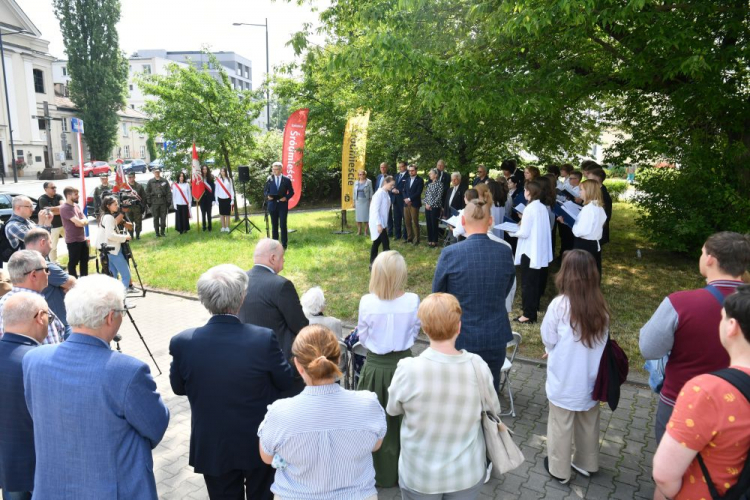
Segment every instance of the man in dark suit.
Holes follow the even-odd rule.
[[[417,175],[415,163],[408,166],[409,178],[406,179],[403,192],[405,208],[404,207],[407,233],[407,242],[418,245],[420,240],[419,211],[421,204],[421,196],[424,186],[424,182],[422,178]]]
[[[310,323],[303,312],[297,292],[292,282],[279,275],[284,265],[284,250],[278,242],[266,238],[259,240],[254,253],[254,267],[247,272],[249,280],[247,291],[238,315],[241,322],[272,329],[286,359],[291,363],[291,347],[299,331]],[[282,398],[299,394],[304,388],[304,381],[294,368],[294,382],[292,387],[282,393]]]
[[[486,183],[489,179],[485,165],[479,165],[477,169],[477,173],[472,183],[472,187],[473,187],[480,183]]]
[[[170,350],[173,360],[170,371],[170,382],[175,395],[187,395],[192,413],[189,464],[194,467],[195,473],[203,473],[210,499],[270,499],[275,470],[262,462],[258,450],[257,429],[265,417],[267,406],[274,402],[282,391],[290,388],[293,380],[292,369],[281,350],[273,330],[241,323],[238,314],[247,290],[248,275],[236,265],[224,264],[209,269],[198,279],[197,288],[200,301],[212,315],[205,326],[184,331],[170,339]]]
[[[451,183],[446,192],[444,199],[445,212],[444,217],[446,219],[451,217],[464,208],[465,204],[464,198],[465,192],[464,188],[461,185],[461,174],[457,172],[451,173]]]
[[[280,241],[285,250],[288,242],[287,232],[288,200],[294,196],[293,186],[291,180],[282,174],[282,165],[279,161],[272,164],[272,174],[268,179],[265,185],[264,192],[267,202],[267,208],[272,220],[272,235],[274,240],[279,240],[279,228],[281,232]]]
[[[443,292],[452,294],[458,299],[462,309],[461,331],[456,344],[456,349],[464,349],[480,356],[488,365],[493,375],[495,388],[499,387],[500,370],[505,359],[506,345],[513,338],[504,299],[512,288],[515,277],[515,269],[510,247],[491,241],[487,235],[491,219],[489,210],[479,210],[475,203],[470,203],[462,217],[467,239],[443,249],[439,258],[433,279],[432,292]],[[474,219],[471,214],[483,213],[482,219]]]
[[[442,193],[447,193],[450,188],[451,180],[449,173],[445,171],[446,166],[444,160],[440,159],[436,165],[438,172],[436,180],[443,185]],[[449,212],[444,202],[441,208],[445,218],[450,217]],[[444,196],[443,203],[445,200]]]
[[[3,491],[3,497],[15,500],[29,500],[34,487],[35,457],[33,423],[27,407],[24,395],[22,360],[26,353],[40,345],[47,335],[48,315],[48,305],[40,295],[21,291],[7,300],[4,307],[5,333],[0,341],[0,430],[0,487]]]
[[[388,236],[391,237],[393,236],[394,223],[393,215],[393,205],[395,196],[393,193],[389,193],[391,204],[389,211],[387,224],[387,228]],[[381,188],[385,178],[389,176],[388,169],[388,164],[384,162],[380,164],[380,171],[381,173],[377,175],[375,190],[379,189]]]
[[[408,177],[407,166],[406,161],[398,161],[398,173],[394,177],[395,185],[391,193],[393,197],[393,204],[392,204],[394,223],[394,232],[396,240],[407,240],[407,233],[404,218],[404,198],[403,193],[405,184]]]

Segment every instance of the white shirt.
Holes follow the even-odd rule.
[[[99,234],[96,241],[100,243],[106,242],[108,246],[111,246],[115,249],[109,252],[113,255],[119,254],[121,249],[121,244],[127,240],[126,235],[117,233],[116,224],[114,216],[111,214],[105,214],[101,219]]]
[[[178,205],[189,205],[191,201],[192,196],[191,187],[190,183],[172,183],[172,197],[173,203],[175,210]]]
[[[414,293],[405,293],[400,297],[389,301],[380,299],[374,294],[368,294],[362,297],[360,302],[357,328],[360,342],[370,351],[380,355],[392,352],[404,351],[411,348],[421,328],[421,323],[417,316],[417,312],[419,305],[419,297]]]
[[[570,326],[569,299],[565,296],[557,296],[549,305],[541,327],[542,340],[548,353],[546,391],[549,401],[559,407],[572,411],[586,411],[599,403],[591,398],[606,340],[606,334],[591,348],[586,347],[580,340],[580,335]]]
[[[448,204],[449,209],[450,208],[452,201],[455,195],[457,194],[458,190],[458,186],[454,186],[452,189]]]
[[[464,211],[464,209],[458,211],[458,216],[457,225],[454,227],[453,232],[453,236],[456,238],[465,234],[466,232],[464,226],[462,222],[462,218]]]
[[[539,269],[546,267],[554,258],[552,250],[550,218],[548,208],[537,199],[528,204],[524,211],[519,231],[510,235],[518,238],[515,259],[515,265],[520,265],[522,256],[526,255],[530,260],[530,268]]]
[[[232,182],[229,178],[225,179],[218,177],[216,178],[215,189],[217,199],[234,199],[233,194]],[[224,187],[230,192],[225,192]],[[223,188],[219,182],[223,183]]]
[[[391,203],[389,193],[382,189],[378,189],[371,199],[369,210],[369,220],[370,236],[372,241],[376,241],[380,234],[377,229],[379,223],[383,229],[387,231],[387,224],[389,211]]]
[[[603,227],[606,221],[606,214],[603,208],[595,201],[588,203],[582,208],[576,221],[572,229],[574,236],[584,239],[598,242],[601,238],[603,233]],[[600,245],[597,249],[601,250]]]

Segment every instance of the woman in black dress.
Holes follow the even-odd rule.
[[[206,186],[204,192],[199,201],[201,214],[202,214],[202,225],[203,231],[212,231],[212,210],[215,200],[215,183],[213,175],[207,165],[203,165],[201,168],[201,175],[205,185]]]

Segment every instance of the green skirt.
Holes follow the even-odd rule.
[[[388,390],[396,369],[399,360],[412,356],[411,350],[407,350],[380,355],[368,351],[365,363],[361,371],[357,390],[368,390],[374,392],[383,408],[387,408],[388,398]],[[376,486],[386,488],[398,486],[398,462],[400,451],[400,436],[401,416],[394,417],[386,414],[387,431],[380,449],[372,454],[375,471]]]

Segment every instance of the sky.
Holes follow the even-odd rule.
[[[205,44],[215,51],[233,51],[252,61],[254,89],[264,80],[266,63],[265,56],[265,31],[264,27],[232,26],[234,22],[263,24],[268,17],[271,73],[276,65],[294,61],[294,49],[285,46],[293,33],[302,29],[304,23],[319,24],[316,8],[322,10],[329,4],[328,0],[314,0],[299,7],[295,0],[188,0],[121,0],[121,19],[117,26],[122,50],[128,56],[140,49],[200,50]],[[54,14],[51,0],[15,0],[42,33],[42,38],[50,42],[50,53],[61,59],[66,59],[58,22]],[[316,38],[314,43],[322,43],[322,38]]]

